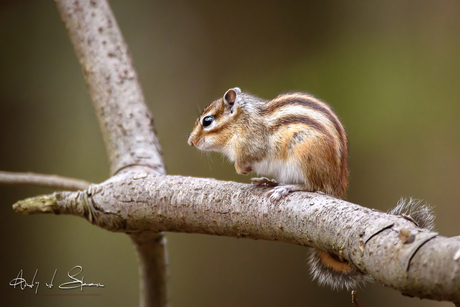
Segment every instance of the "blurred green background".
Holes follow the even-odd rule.
[[[233,166],[217,154],[204,155],[185,143],[200,109],[234,85],[268,100],[283,92],[298,90],[311,93],[331,104],[344,123],[349,137],[351,178],[348,201],[385,211],[394,206],[400,197],[420,198],[435,206],[437,231],[446,236],[459,235],[460,127],[460,2],[456,0],[366,1],[119,1],[110,2],[132,54],[163,149],[168,173],[249,182],[249,177],[236,175]],[[57,174],[101,183],[109,176],[104,146],[82,74],[63,24],[52,1],[0,1],[0,170]],[[11,206],[15,201],[53,190],[18,186],[0,186],[0,221],[1,241],[0,306],[134,306],[138,304],[138,271],[134,249],[127,235],[107,232],[91,225],[83,219],[66,216],[26,216],[13,213]],[[170,287],[172,306],[352,306],[347,291],[336,292],[319,286],[311,280],[306,262],[307,248],[290,244],[198,235],[167,233],[171,270]],[[55,285],[66,281],[65,273],[75,265],[83,265],[85,282],[101,282],[106,288],[84,290],[103,294],[99,296],[50,297],[41,294],[52,291],[44,286],[58,268]],[[358,296],[363,306],[448,306],[452,304],[408,298],[375,283],[359,290]],[[8,285],[22,268],[29,282],[38,268],[39,291],[14,289]]]

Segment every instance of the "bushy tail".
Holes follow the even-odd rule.
[[[317,280],[320,285],[327,285],[334,289],[339,290],[345,288],[349,290],[373,281],[372,277],[363,273],[344,259],[324,251],[312,248],[309,255],[310,270],[313,280]],[[411,198],[407,199],[401,198],[398,202],[396,207],[388,211],[389,214],[395,215],[399,215],[413,222],[418,226],[429,230],[433,230],[435,217],[431,206],[427,204],[422,203],[422,200],[414,199]]]
[[[326,285],[335,290],[340,290],[344,288],[348,290],[355,289],[359,286],[363,285],[367,282],[371,282],[374,280],[370,276],[365,274],[358,270],[345,259],[341,259],[337,256],[324,251],[312,248],[310,251],[309,261],[310,265],[310,270],[313,280],[317,280],[320,285]]]
[[[430,230],[434,230],[434,224],[435,216],[433,212],[433,207],[425,203],[421,200],[410,198],[409,199],[401,198],[398,202],[396,207],[388,211],[389,214],[396,215],[400,215],[407,219],[411,220],[413,222],[418,226]]]

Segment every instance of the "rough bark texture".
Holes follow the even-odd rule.
[[[65,24],[79,61],[82,67],[96,115],[98,119],[108,155],[111,175],[129,170],[141,171],[156,175],[165,174],[165,170],[159,143],[154,132],[153,119],[146,105],[140,84],[126,45],[114,16],[106,0],[55,0],[60,14]],[[138,244],[140,241],[133,237],[136,247],[141,270],[145,270],[141,277],[141,306],[167,306],[166,278],[167,274],[166,248],[165,239],[162,234],[156,234],[149,244]]]
[[[406,295],[438,300],[460,302],[460,241],[457,237],[447,238],[417,226],[406,218],[366,208],[322,194],[301,192],[293,193],[278,202],[271,202],[266,196],[268,189],[251,185],[207,179],[177,176],[153,176],[146,174],[126,174],[114,176],[103,184],[91,186],[86,193],[65,192],[55,193],[56,202],[46,211],[64,214],[74,214],[86,217],[91,222],[112,231],[119,231],[132,234],[163,231],[195,233],[280,241],[319,248],[343,257],[382,284],[400,291]],[[27,213],[31,206],[18,203],[14,209]]]
[[[110,170],[112,175],[127,167],[134,165],[142,165],[152,169],[159,174],[165,174],[164,166],[159,143],[154,132],[152,117],[144,102],[144,98],[140,84],[126,45],[114,16],[107,2],[103,0],[56,0],[58,9],[69,33],[70,37],[83,71],[96,114],[98,118],[109,158]]]

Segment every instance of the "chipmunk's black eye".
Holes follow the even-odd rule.
[[[214,116],[207,116],[203,118],[202,125],[205,127],[209,126],[213,121],[214,120]]]

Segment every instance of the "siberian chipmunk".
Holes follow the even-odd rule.
[[[235,163],[235,168],[238,174],[247,174],[253,171],[261,175],[272,176],[279,182],[265,178],[251,178],[254,185],[267,185],[275,187],[268,193],[272,200],[278,200],[293,191],[323,192],[341,199],[344,195],[348,184],[347,137],[343,126],[331,108],[325,103],[309,94],[299,92],[282,94],[269,101],[248,94],[235,87],[227,91],[222,98],[216,100],[206,107],[201,116],[196,120],[194,128],[188,139],[188,144],[204,151],[216,151],[222,153]],[[318,279],[320,284],[326,284],[334,288],[353,288],[361,283],[373,280],[370,276],[364,274],[344,259],[324,251],[314,249],[310,257],[311,271],[314,279]]]
[[[197,120],[188,140],[188,144],[204,151],[219,151],[235,162],[235,168],[238,174],[247,174],[252,171],[262,175],[273,176],[281,185],[264,177],[252,179],[253,183],[257,185],[265,184],[275,186],[270,193],[272,199],[277,200],[293,191],[319,191],[340,198],[345,194],[348,182],[347,139],[345,131],[340,121],[328,105],[310,95],[303,93],[282,94],[270,101],[264,100],[242,92],[238,87],[227,90],[222,99],[218,99],[208,106]]]

